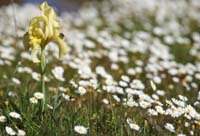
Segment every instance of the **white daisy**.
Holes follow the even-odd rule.
[[[53,74],[56,79],[63,82],[65,81],[64,76],[63,78],[64,71],[63,67],[59,66],[55,67],[52,71]]]
[[[17,119],[21,119],[21,115],[19,113],[15,112],[10,112],[9,115],[10,116],[13,118]]]
[[[39,100],[43,99],[44,97],[43,93],[37,92],[35,92],[34,95],[35,98]]]
[[[34,97],[32,97],[29,99],[30,103],[35,104],[39,103],[38,102],[38,100]]]
[[[21,136],[25,136],[26,134],[26,132],[24,130],[18,129],[18,134],[16,135]]]
[[[139,131],[140,129],[140,128],[137,124],[133,123],[129,123],[129,127],[134,130]]]
[[[86,128],[83,126],[78,125],[74,127],[74,131],[80,134],[87,134],[88,131],[87,128]]]
[[[173,125],[169,123],[166,123],[164,127],[171,132],[175,132],[175,129]]]
[[[87,94],[85,93],[87,92],[86,89],[84,87],[80,86],[81,87],[78,87],[77,93],[81,95]]]
[[[12,136],[17,134],[16,133],[11,127],[6,126],[5,129],[7,134]]]
[[[2,115],[0,117],[0,122],[6,122],[7,120],[6,116]]]

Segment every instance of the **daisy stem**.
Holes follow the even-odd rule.
[[[41,71],[41,87],[43,95],[44,95],[42,105],[42,112],[44,112],[46,108],[46,96],[45,81],[45,70],[46,66],[45,53],[44,49],[42,49],[41,52],[41,59],[40,57],[41,61],[40,65]]]

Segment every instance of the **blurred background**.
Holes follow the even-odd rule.
[[[79,9],[80,5],[84,2],[88,1],[90,0],[0,0],[0,7],[3,6],[8,5],[12,3],[22,4],[27,3],[39,4],[43,2],[43,1],[47,1],[50,5],[56,7],[58,11],[58,12],[67,11],[77,11],[75,10]]]

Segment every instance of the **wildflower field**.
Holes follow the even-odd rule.
[[[200,0],[194,0],[106,0],[85,2],[77,11],[63,11],[59,16],[55,7],[45,2],[40,5],[26,4],[20,5],[12,4],[0,8],[0,136],[8,136],[12,135],[21,136],[77,136],[81,135],[94,136],[200,136]]]

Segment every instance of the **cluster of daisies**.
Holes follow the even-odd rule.
[[[25,136],[26,134],[26,132],[25,131],[21,129],[16,126],[15,127],[14,129],[8,126],[5,126],[5,130],[8,135],[12,135]],[[1,115],[0,118],[0,122],[2,123],[6,123],[7,121],[7,119],[11,119],[11,120],[15,119],[16,120],[21,121],[22,119],[20,114],[16,112],[10,112],[8,115],[8,117],[4,116],[6,115]]]
[[[62,24],[62,31],[66,36],[66,42],[68,45],[68,54],[59,62],[55,61],[58,56],[58,48],[54,43],[50,43],[47,47],[47,62],[50,67],[47,67],[48,71],[45,78],[49,92],[53,92],[56,89],[55,82],[60,85],[57,90],[61,93],[62,98],[67,102],[74,101],[78,98],[83,97],[89,93],[94,92],[98,95],[107,93],[100,103],[108,105],[118,104],[128,109],[134,109],[143,114],[150,125],[154,125],[160,122],[158,132],[168,131],[179,136],[196,135],[199,133],[200,125],[200,57],[200,13],[199,15],[200,3],[198,0],[167,1],[159,0],[123,0],[110,0],[106,1],[102,1],[97,4],[92,2],[81,7],[78,11],[70,12],[64,12],[61,14]],[[0,23],[0,63],[1,79],[0,86],[4,87],[6,81],[11,86],[20,86],[26,79],[32,79],[36,82],[40,83],[40,75],[36,68],[31,65],[31,57],[29,52],[25,51],[20,39],[23,35],[31,17],[40,13],[35,5],[27,4],[23,6],[15,5],[16,15],[15,13],[16,23],[13,24],[13,6],[3,7],[0,10],[0,17],[3,18]],[[133,116],[129,116],[126,120],[131,130],[136,131],[140,131],[142,127]],[[23,130],[16,127],[12,128],[6,125],[5,130],[8,135],[17,135],[22,136],[27,133]],[[13,118],[20,120],[24,119],[17,112],[10,112],[8,116],[0,115],[0,121],[2,123]],[[33,97],[29,98],[30,104],[36,104],[44,97],[40,90],[35,90]],[[87,134],[90,128],[78,125],[74,127],[74,131],[81,134]],[[9,90],[8,97],[15,97],[17,92]],[[18,74],[15,76],[6,73],[14,71]],[[49,109],[53,109],[52,105],[48,105]],[[18,66],[11,69],[10,66]]]

